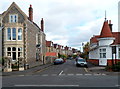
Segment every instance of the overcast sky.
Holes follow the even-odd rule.
[[[90,38],[94,35],[99,35],[104,21],[105,15],[105,9],[107,13],[107,18],[108,20],[112,20],[113,26],[113,31],[118,31],[118,4],[119,0],[1,0],[0,5],[0,13],[1,13],[7,9],[11,4],[14,1],[21,9],[22,10],[28,15],[28,9],[30,4],[32,4],[34,16],[33,18],[35,23],[37,23],[40,27],[40,22],[41,18],[44,18],[45,26],[46,39],[49,40],[53,41],[55,43],[62,44],[60,45],[66,46],[66,45],[71,47],[78,48],[79,49],[82,43],[85,42],[89,42]]]

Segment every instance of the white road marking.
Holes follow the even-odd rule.
[[[62,71],[57,75],[61,75],[63,73],[63,69]]]
[[[120,87],[120,85],[115,85],[116,87]]]
[[[17,75],[20,76],[26,76],[24,75]]]
[[[52,74],[52,76],[57,76],[57,74]]]
[[[107,75],[105,74],[100,74],[103,75]]]
[[[41,76],[48,76],[48,74],[44,74]]]
[[[82,75],[84,74],[76,74],[77,76]]]
[[[91,74],[83,74],[86,75],[93,75]]]
[[[69,76],[75,75],[73,74],[66,74]]]
[[[95,75],[102,75],[100,74],[92,74]]]
[[[62,74],[59,76],[64,76],[66,74]]]
[[[60,87],[64,87],[62,86],[67,87],[79,87],[79,85],[15,85],[13,86],[22,87],[57,87],[55,86]]]

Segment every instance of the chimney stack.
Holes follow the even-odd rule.
[[[111,20],[109,20],[109,26],[112,33],[112,25],[114,24],[111,24]]]
[[[42,17],[41,24],[41,29],[44,33],[44,21]]]
[[[33,10],[32,5],[30,5],[29,10],[29,20],[33,22]]]

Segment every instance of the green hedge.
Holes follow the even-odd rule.
[[[108,70],[112,69],[112,71],[114,71],[119,72],[120,70],[120,62],[119,62],[113,66],[106,66],[106,68],[104,69]]]

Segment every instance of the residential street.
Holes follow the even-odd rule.
[[[3,87],[44,87],[48,86],[53,87],[86,87],[119,87],[118,81],[118,77],[117,73],[111,73],[105,72],[105,71],[100,69],[96,71],[95,70],[95,69],[99,68],[92,65],[90,65],[89,63],[88,68],[82,67],[76,67],[74,63],[75,63],[74,60],[68,60],[66,63],[58,65],[53,65],[40,70],[35,70],[25,74],[7,76],[3,76],[2,83],[3,81]],[[98,67],[101,68],[103,67]],[[91,70],[93,71],[90,71]]]

